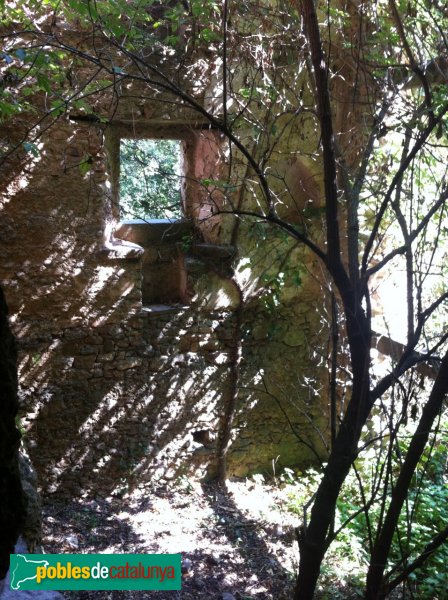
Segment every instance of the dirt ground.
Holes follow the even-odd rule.
[[[299,557],[296,533],[301,518],[290,510],[291,493],[287,486],[269,483],[255,475],[253,479],[229,481],[227,492],[215,483],[202,484],[183,477],[172,486],[142,487],[127,493],[119,492],[110,498],[84,499],[65,504],[47,501],[44,507],[44,529],[43,550],[48,553],[167,554],[182,554],[182,586],[180,591],[102,591],[62,592],[67,600],[252,600],[292,600]],[[349,581],[355,567],[342,556],[332,553],[323,569],[327,571],[316,592],[315,600],[358,600],[363,597],[361,589]],[[389,600],[409,598],[406,593],[395,590]]]
[[[44,551],[51,553],[180,553],[182,557],[182,590],[169,592],[129,591],[63,592],[69,600],[126,600],[130,598],[168,600],[246,600],[255,598],[261,600],[283,600],[291,597],[298,556],[294,528],[298,523],[297,517],[286,510],[285,499],[279,489],[249,481],[230,481],[227,494],[216,484],[193,483],[185,479],[179,482],[175,489],[159,488],[140,488],[131,493],[105,499],[79,501],[69,504],[47,503],[44,508]]]

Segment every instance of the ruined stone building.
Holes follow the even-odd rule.
[[[161,86],[147,84],[153,72],[146,69],[143,81],[126,75],[138,73],[138,65],[128,63],[98,30],[93,32],[74,23],[46,19],[38,27],[63,49],[70,46],[78,56],[65,66],[61,95],[97,82],[99,90],[78,103],[66,101],[67,110],[51,110],[49,90],[33,90],[33,111],[26,110],[2,122],[3,158],[1,168],[0,275],[19,349],[21,424],[44,494],[104,494],[154,479],[174,479],[184,474],[213,475],[234,412],[227,463],[229,476],[259,471],[270,473],[282,466],[304,464],[323,454],[328,427],[325,366],[327,337],[326,310],[319,288],[326,283],[312,254],[257,217],[228,214],[234,209],[266,213],[253,167],[206,114],[223,119],[221,57],[194,49],[168,51],[161,42],[145,60],[192,97],[205,114]],[[260,149],[270,147],[266,172],[276,196],[278,214],[296,226],[319,229],[320,175],[313,156],[318,144],[312,115],[304,112],[295,118],[278,117],[273,140],[262,140],[246,120],[240,137],[258,162]],[[124,139],[177,139],[182,152],[180,186],[182,219],[120,221],[120,142]],[[264,61],[264,76],[281,78],[298,77],[297,60],[288,62],[289,48],[271,43],[269,51],[237,71],[238,45],[229,50],[229,82],[237,92],[252,73],[255,82],[262,76],[253,67]],[[31,34],[11,41],[2,74],[13,95],[21,87],[4,77],[14,67],[21,67],[21,52],[38,39]],[[306,75],[294,82],[299,96],[286,99],[290,106],[306,93]],[[229,90],[228,110],[238,111],[232,94]],[[83,54],[100,58],[104,68],[84,58]],[[260,121],[270,107],[260,105]]]

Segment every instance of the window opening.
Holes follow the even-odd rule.
[[[143,219],[147,220],[160,219],[176,220],[182,218],[181,187],[181,166],[182,144],[181,140],[151,139],[120,139],[120,219]]]

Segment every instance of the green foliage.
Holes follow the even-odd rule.
[[[193,244],[194,238],[192,232],[187,232],[189,233],[184,233],[181,238],[181,251],[185,254],[187,254],[191,249]]]
[[[15,424],[18,431],[19,431],[22,438],[26,436],[27,432],[24,426],[20,417],[16,416],[15,419]]]
[[[93,162],[93,157],[89,154],[87,153],[82,157],[81,161],[78,166],[80,172],[82,176],[86,175],[91,169]]]
[[[431,442],[427,445],[421,462],[415,473],[412,485],[405,509],[401,516],[390,558],[391,563],[400,561],[403,557],[404,562],[410,562],[420,554],[427,543],[440,531],[445,528],[448,522],[448,419],[446,416],[441,428],[440,436],[432,436]],[[428,558],[419,570],[411,574],[409,579],[416,590],[417,597],[424,599],[442,596],[448,589],[448,575],[446,568],[448,561],[448,545],[446,542]],[[406,440],[401,446],[400,451],[406,450],[407,446]]]
[[[24,142],[23,145],[23,149],[24,147],[25,151],[31,153],[36,159],[40,155],[38,147],[33,143],[29,142]]]
[[[362,590],[363,582],[370,557],[369,550],[369,526],[375,535],[382,512],[383,500],[389,503],[390,489],[384,490],[384,480],[379,482],[378,475],[386,460],[386,448],[378,444],[370,447],[366,454],[355,462],[356,473],[353,468],[345,482],[338,500],[335,518],[335,530],[345,524],[331,546],[322,569],[322,581],[326,589],[337,583],[344,582],[354,589]],[[392,578],[421,554],[425,546],[448,524],[448,415],[446,415],[440,431],[426,447],[425,454],[416,471],[408,498],[401,514],[389,558],[388,569],[398,567]],[[413,597],[423,600],[430,598],[443,598],[448,586],[448,574],[445,569],[448,562],[448,544],[444,543],[418,569],[410,575],[406,584],[412,589]],[[310,508],[323,474],[313,469],[297,474],[287,468],[280,479],[288,487],[289,509],[303,518],[304,507]],[[409,445],[411,433],[408,429],[392,448],[391,472],[393,479],[397,476],[401,460]],[[374,496],[366,511],[360,509]],[[368,526],[366,512],[370,522]]]
[[[122,218],[162,218],[177,219],[182,216],[180,186],[181,181],[180,172],[180,141],[174,140],[122,139],[120,147],[120,202]]]

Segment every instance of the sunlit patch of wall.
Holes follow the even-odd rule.
[[[46,473],[44,488],[48,493],[67,494],[88,493],[106,495],[112,493],[118,486],[121,490],[155,478],[170,479],[183,472],[194,473],[200,466],[204,475],[206,463],[213,459],[213,450],[197,454],[191,431],[201,428],[215,429],[225,371],[225,367],[215,365],[207,349],[200,350],[192,336],[189,350],[179,353],[180,332],[186,324],[190,331],[204,326],[211,316],[199,315],[186,308],[160,307],[152,312],[143,312],[140,318],[140,349],[132,356],[120,357],[120,351],[98,354],[90,372],[83,373],[87,381],[69,379],[54,385],[49,403],[34,418],[29,432],[41,450],[36,456],[38,467]],[[121,326],[109,331],[105,340],[110,342],[112,332],[115,337],[115,344],[125,345],[127,327]],[[77,343],[80,349],[92,341],[86,332],[78,332]],[[95,377],[97,365],[105,358],[108,369],[99,377]],[[44,442],[47,435],[64,442],[50,447]],[[216,315],[215,320],[219,321],[223,317]],[[78,397],[80,390],[85,398]]]
[[[206,472],[206,465],[214,460],[214,451],[193,443],[192,430],[199,428],[216,429],[219,402],[227,368],[213,329],[229,317],[198,312],[195,308],[168,306],[144,307],[142,303],[142,247],[115,238],[109,225],[113,216],[113,187],[108,178],[103,132],[100,128],[63,121],[43,136],[38,155],[23,164],[17,161],[14,179],[6,182],[9,190],[2,205],[2,222],[5,233],[0,249],[3,259],[0,273],[7,295],[20,352],[22,416],[32,459],[40,475],[42,491],[53,494],[112,493],[121,482],[137,482],[153,477],[174,477],[179,470]]]
[[[273,475],[284,467],[318,462],[324,458],[328,449],[326,445],[329,433],[328,409],[325,404],[327,393],[328,377],[325,358],[319,353],[323,343],[316,331],[316,323],[321,318],[319,305],[312,310],[299,303],[281,307],[274,318],[267,310],[247,310],[244,316],[242,347],[242,365],[237,417],[234,426],[234,436],[229,455],[229,469],[234,474],[240,476],[250,472],[263,472],[268,475]]]
[[[226,144],[219,134],[200,123],[159,117],[151,124],[153,106],[142,100],[139,112],[131,99],[119,106],[114,127],[63,118],[42,136],[36,155],[22,153],[3,166],[5,194],[0,218],[0,278],[4,284],[20,351],[22,414],[29,447],[44,493],[60,495],[98,494],[105,496],[149,480],[171,480],[185,472],[208,476],[214,473],[224,405],[231,393],[230,375],[235,366],[235,346],[241,345],[241,375],[238,385],[238,405],[229,458],[229,473],[241,475],[258,469],[271,470],[272,461],[287,465],[314,460],[303,439],[320,447],[309,421],[314,419],[326,436],[326,410],[320,398],[322,359],[312,354],[319,344],[310,332],[320,332],[319,281],[302,273],[303,284],[293,283],[297,264],[312,272],[315,266],[300,250],[287,248],[287,256],[292,258],[292,272],[280,277],[284,239],[258,231],[257,223],[249,219],[241,224],[235,251],[233,236],[235,218],[218,214],[228,201],[239,202],[245,189],[257,203],[258,185],[246,176],[243,161],[237,163],[231,179],[227,183]],[[184,141],[184,213],[189,220],[180,238],[146,236],[146,241],[120,234],[117,211],[119,170],[117,151],[120,136],[141,137],[173,136]],[[238,285],[244,290],[243,329],[237,329],[235,314],[240,306]],[[282,290],[270,289],[281,278]],[[247,266],[242,276],[238,264]]]

